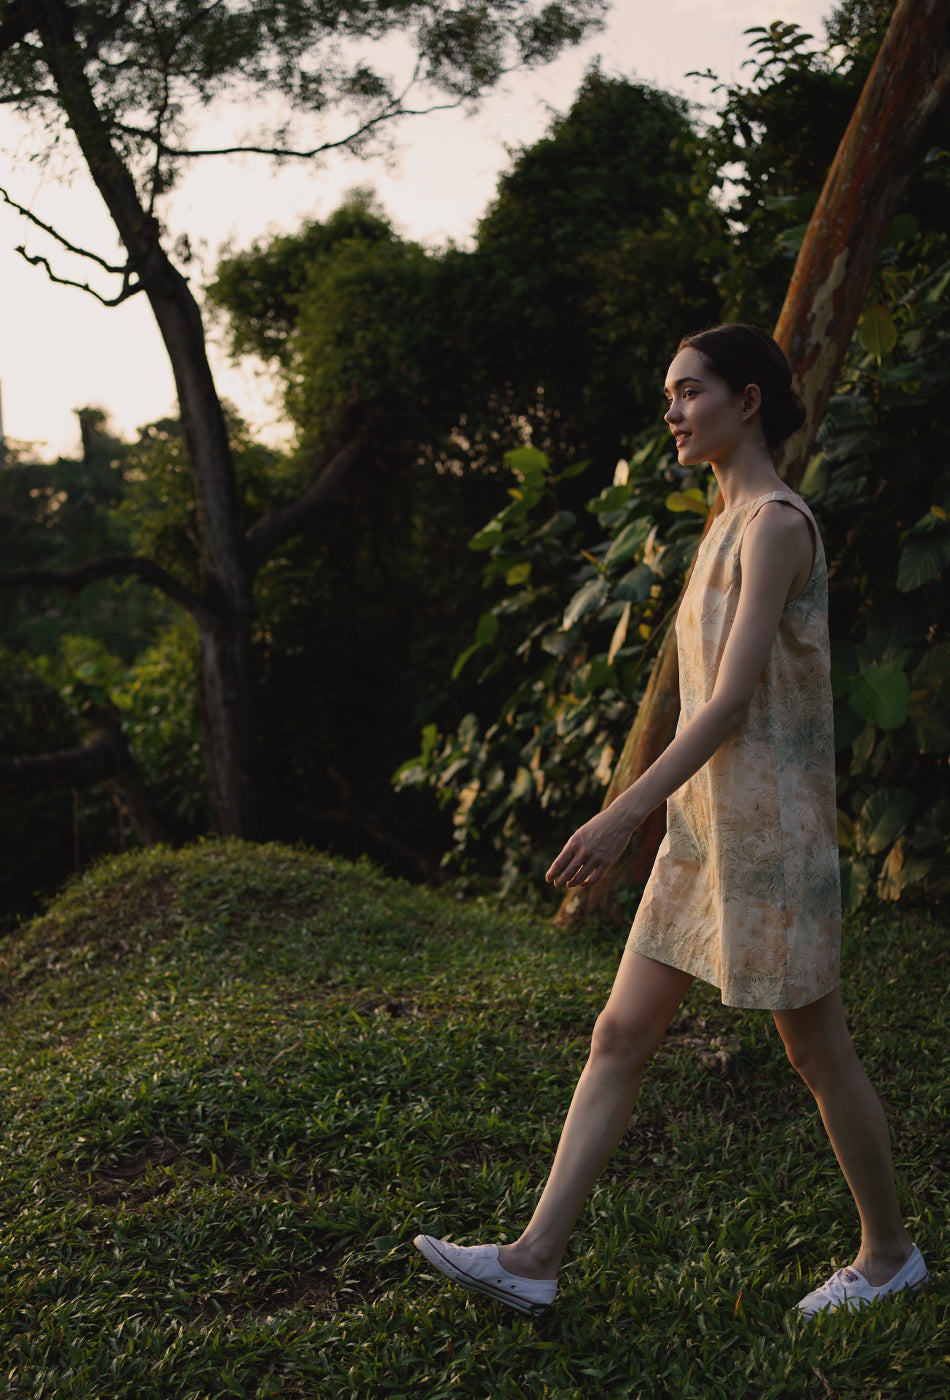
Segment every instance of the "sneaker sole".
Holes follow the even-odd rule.
[[[531,1302],[507,1291],[500,1289],[461,1270],[444,1256],[425,1235],[415,1237],[413,1244],[438,1271],[451,1280],[467,1288],[504,1303],[513,1309],[525,1315],[536,1316],[543,1314],[551,1304]]]

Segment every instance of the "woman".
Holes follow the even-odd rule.
[[[683,339],[668,372],[666,414],[681,466],[712,464],[724,505],[702,543],[677,619],[682,714],[673,743],[626,791],[570,838],[546,876],[557,887],[588,886],[600,879],[653,808],[667,801],[668,829],[635,919],[611,994],[595,1026],[588,1062],[578,1082],[547,1184],[528,1226],[513,1244],[466,1248],[421,1235],[415,1243],[432,1265],[454,1280],[530,1313],[553,1302],[559,1263],[588,1194],[626,1129],[646,1066],[696,976],[720,988],[724,1004],[771,1011],[790,1060],[812,1093],[858,1210],[862,1239],[855,1261],[797,1303],[803,1315],[856,1307],[926,1281],[927,1271],[900,1218],[884,1111],[854,1052],[838,992],[840,921],[825,559],[809,507],[778,477],[772,453],[804,423],[805,409],[792,387],[789,364],[773,339],[753,326],[724,325]]]

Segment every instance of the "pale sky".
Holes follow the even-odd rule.
[[[219,248],[229,240],[238,248],[269,233],[294,231],[306,218],[325,218],[354,185],[371,185],[402,233],[427,243],[466,242],[493,194],[497,176],[509,163],[506,147],[528,145],[542,135],[553,113],[567,110],[591,61],[599,55],[605,72],[647,81],[697,101],[709,101],[710,85],[686,77],[688,71],[712,68],[723,80],[735,79],[750,51],[744,29],[778,20],[794,22],[819,37],[834,0],[615,0],[607,30],[546,68],[514,76],[473,115],[445,112],[406,120],[398,131],[394,157],[361,161],[339,154],[320,165],[296,163],[277,169],[263,157],[205,159],[194,164],[162,212],[173,236],[186,232],[199,259],[188,269],[198,286],[211,274]],[[171,371],[143,295],[108,310],[79,290],[50,285],[42,268],[29,266],[14,250],[19,245],[48,256],[55,270],[108,289],[108,282],[90,278],[89,265],[77,266],[9,207],[0,203],[0,378],[6,437],[32,443],[43,457],[80,454],[75,409],[92,403],[106,408],[117,431],[131,437],[139,426],[176,411]],[[117,261],[115,234],[92,184],[80,169],[71,183],[30,163],[29,132],[0,112],[1,181],[13,199],[76,243]],[[217,384],[267,441],[281,440],[280,404],[252,367],[233,368],[222,347],[211,345]],[[230,111],[217,117],[218,132],[232,137],[247,115]]]

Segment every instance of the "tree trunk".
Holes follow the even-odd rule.
[[[811,453],[814,437],[853,334],[889,226],[909,182],[925,156],[950,97],[950,9],[946,0],[898,0],[885,38],[831,166],[800,251],[774,335],[789,358],[809,414],[806,428],[796,437],[779,469],[791,486],[798,486]],[[659,756],[675,735],[679,706],[675,635],[672,621],[660,648],[648,685],[603,804],[608,804]],[[561,903],[556,922],[621,921],[623,893],[646,879],[665,829],[665,813],[661,807],[634,835],[625,853],[591,889],[569,891]],[[718,499],[706,527],[721,507]]]
[[[70,7],[62,0],[38,0],[38,22],[45,60],[84,159],[128,253],[130,272],[137,277],[150,303],[172,365],[194,487],[203,578],[202,610],[195,614],[199,630],[199,695],[209,787],[218,827],[225,834],[248,835],[252,824],[249,785],[249,655],[251,584],[239,518],[234,472],[224,416],[209,366],[200,311],[184,277],[172,265],[160,243],[158,221],[142,203],[129,170],[114,147],[106,122],[96,105],[73,29]]]

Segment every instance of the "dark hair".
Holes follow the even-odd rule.
[[[761,419],[767,446],[773,452],[790,436],[802,427],[806,419],[805,406],[792,385],[792,372],[786,356],[773,338],[758,327],[740,323],[732,323],[717,326],[683,338],[677,349],[693,348],[703,355],[713,370],[736,393],[742,393],[749,383],[757,384],[761,393]]]

